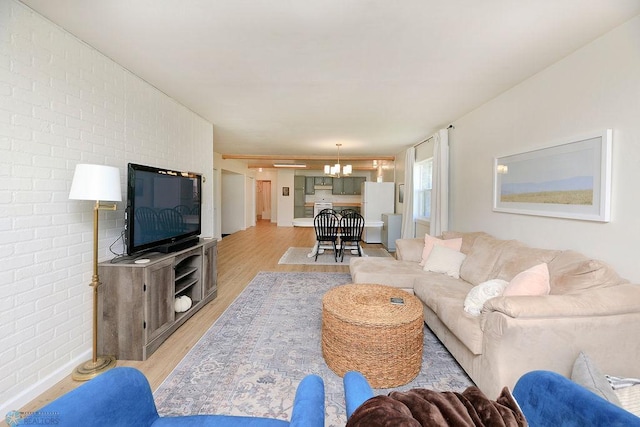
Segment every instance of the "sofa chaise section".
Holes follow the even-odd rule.
[[[410,290],[423,302],[424,321],[446,347],[480,389],[489,396],[497,395],[503,386],[513,387],[520,376],[532,370],[551,370],[568,377],[579,351],[587,352],[605,373],[625,377],[640,377],[640,366],[635,362],[640,351],[640,341],[635,339],[640,331],[640,286],[623,281],[612,268],[603,262],[590,259],[577,252],[530,248],[516,240],[500,240],[481,232],[471,233],[445,233],[444,238],[462,238],[461,250],[466,256],[457,279],[438,273],[424,271],[419,265],[424,245],[424,239],[400,239],[396,241],[398,260],[386,259],[384,263],[374,258],[353,259],[350,268],[354,283],[379,283]],[[464,311],[465,299],[471,289],[485,281],[493,279],[512,280],[518,273],[542,262],[548,264],[550,288],[549,295],[529,296],[499,296],[486,300],[478,317]]]

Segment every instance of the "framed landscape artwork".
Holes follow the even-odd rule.
[[[566,143],[521,153],[494,158],[494,190],[493,211],[605,222],[610,220],[611,162],[612,130],[608,129],[600,133],[592,134]]]

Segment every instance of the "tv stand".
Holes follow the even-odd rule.
[[[199,243],[199,236],[195,236],[166,244],[153,248],[157,251],[163,253],[170,253],[180,251],[191,247]]]
[[[101,284],[98,289],[98,348],[99,354],[111,355],[124,360],[145,360],[174,332],[194,314],[217,296],[217,240],[213,239],[197,240],[194,246],[167,254],[152,252],[144,255],[150,261],[143,264],[136,264],[134,259],[129,259],[119,263],[103,262],[98,265]],[[191,299],[192,305],[186,312],[175,312],[175,299],[185,295]]]

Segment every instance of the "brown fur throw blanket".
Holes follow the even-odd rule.
[[[528,425],[522,412],[506,386],[496,401],[491,401],[476,387],[469,387],[463,393],[451,392],[439,392],[426,389],[415,389],[405,392],[393,392],[386,396],[376,396],[366,401],[352,414],[347,423],[347,427],[400,427],[441,426],[462,427],[475,426],[498,427],[524,427]]]

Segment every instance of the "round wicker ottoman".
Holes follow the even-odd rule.
[[[405,384],[415,378],[420,371],[423,351],[423,310],[421,302],[413,295],[393,287],[371,284],[350,284],[333,288],[323,296],[322,325],[322,350],[326,363],[336,374],[343,376],[347,371],[354,370],[361,372],[367,379],[373,388],[390,388]],[[401,298],[404,304],[393,304],[390,298]]]

